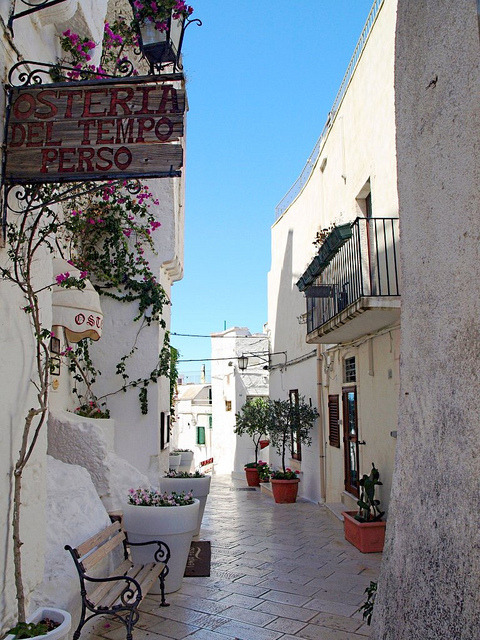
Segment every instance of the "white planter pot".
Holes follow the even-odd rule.
[[[172,470],[178,470],[181,460],[181,454],[169,454],[169,469]]]
[[[170,492],[175,491],[176,493],[187,492],[192,490],[194,498],[198,499],[200,503],[197,526],[193,535],[195,536],[199,535],[202,520],[208,495],[210,490],[211,476],[208,475],[203,478],[160,478],[160,490],[163,491]]]
[[[171,593],[180,589],[188,557],[191,541],[197,526],[198,519],[199,501],[195,500],[192,505],[173,507],[138,506],[128,504],[124,506],[124,526],[130,541],[135,542],[144,542],[158,539],[164,541],[170,548],[171,556],[168,564],[169,572],[165,580],[165,587],[166,593]],[[145,547],[131,547],[132,558],[135,563],[145,563],[152,562],[156,547],[152,545]],[[152,594],[161,592],[157,581],[151,590]]]
[[[191,472],[192,463],[193,461],[194,453],[193,451],[189,451],[187,452],[181,452],[181,460],[180,464],[179,471],[190,472]]]
[[[71,615],[66,611],[60,609],[49,607],[39,607],[32,615],[27,618],[27,623],[39,623],[43,618],[48,618],[60,624],[58,627],[44,635],[38,637],[49,639],[47,640],[60,640],[66,637],[71,627]],[[12,634],[6,636],[5,640],[12,640],[16,637]]]

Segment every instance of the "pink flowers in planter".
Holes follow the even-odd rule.
[[[192,491],[188,492],[177,493],[173,491],[170,494],[166,492],[162,493],[158,490],[153,488],[148,489],[144,488],[135,489],[131,488],[128,493],[128,503],[132,505],[143,506],[155,506],[159,507],[182,506],[193,504],[194,500]]]

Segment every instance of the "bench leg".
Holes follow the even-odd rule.
[[[82,607],[79,625],[73,635],[73,640],[78,640],[79,636],[80,638],[81,630],[85,623],[85,619],[86,609],[85,604],[82,597]]]
[[[132,633],[134,625],[136,624],[140,617],[138,611],[134,608],[127,617],[123,620],[127,631],[126,640],[132,640]]]
[[[161,593],[161,602],[160,606],[162,607],[166,607],[171,606],[166,602],[165,595],[165,577],[163,573],[159,576],[160,587]]]

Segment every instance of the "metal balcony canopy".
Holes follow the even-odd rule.
[[[335,227],[325,239],[320,248],[319,251],[296,284],[299,290],[303,292],[308,287],[313,284],[315,280],[325,269],[340,249],[352,236],[352,223],[346,223],[346,224]]]

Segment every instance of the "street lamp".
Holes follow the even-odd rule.
[[[201,26],[202,22],[198,19],[187,19],[184,14],[179,14],[174,19],[173,12],[165,22],[166,26],[166,30],[160,30],[155,28],[156,23],[147,19],[143,20],[136,19],[137,31],[140,49],[143,54],[150,64],[150,71],[153,75],[155,68],[159,71],[164,64],[174,64],[174,70],[183,68],[180,62],[181,51],[184,34],[186,27],[193,22]],[[137,14],[138,10],[134,4],[134,0],[129,0],[134,16]]]
[[[248,357],[242,354],[242,356],[238,357],[238,364],[239,370],[244,371],[247,369],[248,363]]]
[[[282,354],[284,356],[285,360],[284,366],[286,367],[287,363],[287,352],[283,351],[275,352],[264,351],[262,352],[252,352],[247,355],[243,354],[237,358],[238,365],[239,371],[245,371],[248,366],[248,356],[254,357],[262,360],[268,364],[263,368],[268,369],[272,368],[271,367],[271,355],[278,355]]]

